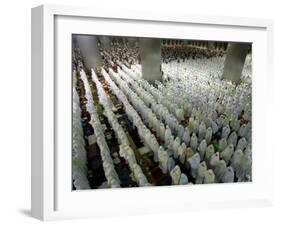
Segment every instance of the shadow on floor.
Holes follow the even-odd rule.
[[[18,212],[28,217],[31,217],[31,210],[29,209],[19,209]]]

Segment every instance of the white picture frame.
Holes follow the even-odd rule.
[[[44,5],[32,9],[32,187],[32,195],[31,210],[32,216],[42,220],[49,220],[93,217],[182,211],[198,209],[225,208],[271,205],[273,201],[273,178],[271,178],[273,149],[269,149],[269,141],[264,135],[269,131],[266,122],[267,115],[266,107],[269,103],[266,97],[270,92],[272,86],[273,32],[273,24],[271,20],[247,18],[173,14],[165,12],[156,14],[151,12],[116,11],[112,9],[103,10],[92,8],[50,5]],[[253,43],[253,182],[249,183],[221,184],[189,186],[150,187],[146,188],[93,190],[75,192],[71,190],[71,146],[71,95],[71,90],[69,86],[71,79],[71,33],[150,37],[183,38],[187,35],[191,39],[207,40],[242,41]],[[262,150],[266,150],[267,155],[263,155]]]

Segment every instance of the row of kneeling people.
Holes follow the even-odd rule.
[[[110,148],[108,146],[104,133],[104,127],[101,123],[94,103],[92,93],[87,76],[83,70],[80,71],[80,76],[83,82],[85,89],[85,94],[87,101],[86,107],[91,117],[90,123],[94,130],[94,134],[96,138],[96,141],[100,150],[100,153],[102,161],[103,168],[107,182],[108,186],[113,188],[120,187],[120,181],[117,173],[115,169],[114,163],[111,156],[110,152]]]
[[[73,146],[72,149],[72,178],[74,187],[78,190],[81,189],[89,189],[90,187],[89,182],[87,178],[87,157],[85,148],[85,144],[82,126],[81,121],[81,112],[79,100],[79,97],[75,88],[74,86],[73,89],[73,113],[72,128],[73,126],[72,141]]]
[[[125,132],[121,125],[120,125],[116,116],[112,110],[113,105],[112,104],[110,100],[107,96],[103,88],[103,87],[93,69],[92,71],[92,79],[96,86],[98,93],[99,101],[103,106],[104,110],[104,114],[106,115],[108,121],[117,137],[119,145],[119,155],[124,158],[127,162],[132,173],[134,178],[139,186],[148,186],[149,184],[146,177],[143,172],[141,168],[138,164],[136,160],[135,155],[132,149],[129,144],[126,133]]]

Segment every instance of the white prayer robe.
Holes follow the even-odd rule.
[[[201,141],[199,145],[198,150],[199,151],[201,160],[204,159],[205,154],[207,147],[207,143],[205,139]]]
[[[196,184],[202,184],[204,179],[204,176],[207,170],[207,166],[205,162],[206,161],[204,161],[200,163],[198,167],[196,180]]]
[[[210,144],[212,137],[212,132],[213,134],[212,129],[211,127],[208,127],[206,131],[205,139],[208,145],[209,144]]]
[[[198,145],[198,141],[197,137],[195,133],[193,133],[191,137],[190,144],[191,148],[194,150],[196,150]]]
[[[222,178],[222,182],[225,183],[230,183],[234,182],[234,171],[232,167],[230,166],[228,167],[227,168],[227,169],[223,177]]]
[[[172,171],[171,170],[170,175],[172,179],[172,184],[175,185],[179,184],[180,180],[181,172],[180,168],[177,164]]]
[[[191,168],[191,174],[193,178],[196,178],[197,174],[197,169],[200,162],[200,157],[199,153],[195,153],[192,157],[188,159],[189,164]]]
[[[234,148],[233,144],[231,144],[227,146],[221,153],[221,158],[224,159],[227,164],[228,164],[228,163],[230,160],[234,152]]]
[[[215,181],[215,175],[212,169],[210,169],[206,171],[204,175],[204,178],[203,183],[205,184],[214,183]]]

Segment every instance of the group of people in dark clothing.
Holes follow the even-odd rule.
[[[200,47],[196,46],[186,45],[176,45],[172,46],[168,45],[163,45],[161,48],[162,62],[167,63],[168,63],[174,60],[177,60],[178,62],[183,61],[183,62],[187,59],[193,58],[192,59],[206,58],[210,58],[218,56],[223,56],[226,52],[222,49],[216,49]]]

